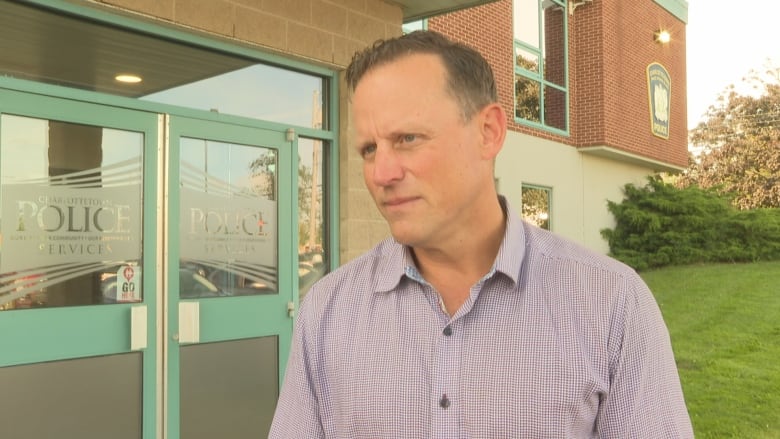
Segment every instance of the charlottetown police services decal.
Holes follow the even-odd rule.
[[[648,94],[649,99],[651,130],[654,135],[665,139],[669,138],[670,105],[671,93],[671,80],[668,71],[659,63],[650,63],[647,68]]]

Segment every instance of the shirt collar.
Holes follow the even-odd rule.
[[[493,266],[493,270],[504,274],[512,279],[513,283],[517,284],[519,279],[525,252],[526,242],[525,231],[522,220],[512,208],[504,196],[499,196],[499,201],[504,212],[507,223],[505,233]]]
[[[507,221],[505,233],[492,268],[486,277],[492,276],[496,272],[502,273],[510,278],[516,285],[520,276],[521,266],[525,252],[525,234],[521,218],[513,210],[504,196],[499,196],[499,200]],[[410,249],[391,238],[382,244],[388,246],[381,252],[383,256],[378,267],[378,272],[385,274],[379,276],[376,285],[376,292],[388,292],[396,288],[404,276],[421,283],[426,283],[417,268]]]

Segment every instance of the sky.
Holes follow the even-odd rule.
[[[730,84],[739,85],[751,69],[762,70],[766,65],[766,60],[771,59],[774,67],[780,67],[780,39],[777,30],[780,13],[780,3],[775,0],[755,0],[748,2],[729,0],[688,0],[688,21],[686,29],[687,57],[687,81],[688,127],[693,129],[701,120],[708,107],[716,102],[717,96]]]

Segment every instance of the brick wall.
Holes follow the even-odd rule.
[[[428,23],[428,28],[445,34],[456,40],[469,45],[480,51],[490,64],[496,77],[497,89],[500,103],[504,106],[510,121],[510,129],[522,130],[522,128],[514,125],[513,120],[514,81],[513,74],[514,68],[512,31],[512,2],[505,0],[501,0],[480,6],[459,11],[431,18]]]
[[[569,96],[570,136],[560,136],[513,122],[513,59],[512,0],[500,0],[493,3],[429,19],[429,29],[437,30],[478,49],[490,62],[497,78],[500,100],[510,118],[509,129],[577,147],[606,146],[676,166],[685,166],[687,162],[687,138],[685,48],[685,25],[652,0],[622,1],[595,0],[579,6],[569,18]],[[659,62],[668,70],[672,80],[672,90],[669,140],[651,134],[646,72],[646,66],[653,62]],[[653,35],[662,26],[672,33],[672,42],[664,47],[654,42]],[[562,102],[550,99],[547,118],[555,115],[555,106]],[[548,10],[546,14],[561,14],[560,10]],[[560,121],[548,119],[553,126],[559,126]]]
[[[579,133],[577,140],[580,145],[590,145],[600,143],[620,148],[639,155],[681,166],[687,165],[687,118],[685,44],[685,25],[652,0],[644,0],[635,2],[613,2],[599,1],[577,10],[573,22],[574,31],[585,40],[577,49],[589,50],[587,40],[594,38],[602,41],[602,68],[604,80],[595,91],[592,81],[576,93],[582,97],[603,89],[604,139],[594,138],[586,131]],[[646,68],[651,62],[658,62],[665,66],[671,76],[670,131],[668,140],[653,136],[650,130],[650,110],[648,99]],[[663,27],[671,32],[672,40],[667,46],[654,42],[654,32]],[[601,24],[595,29],[588,29],[578,15],[581,11],[584,17],[591,17],[585,13],[601,15]],[[586,57],[578,52],[575,56],[579,64],[587,64]],[[588,114],[578,114],[578,119],[584,120]]]

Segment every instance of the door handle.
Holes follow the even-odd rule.
[[[179,343],[199,343],[199,302],[179,302],[179,326],[178,339]]]
[[[147,305],[141,305],[139,306],[134,306],[130,308],[131,317],[130,340],[130,350],[141,350],[147,347]]]

